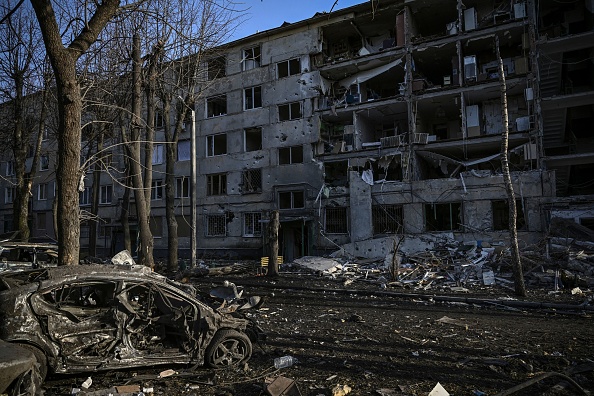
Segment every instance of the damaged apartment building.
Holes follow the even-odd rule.
[[[503,124],[496,37],[499,44],[507,88],[510,169],[517,202],[519,237],[528,244],[543,240],[552,216],[571,218],[587,227],[594,228],[594,31],[594,0],[563,2],[551,0],[385,0],[371,1],[257,33],[224,45],[205,65],[211,81],[201,89],[200,100],[196,103],[197,163],[197,251],[203,255],[258,256],[266,252],[266,230],[270,210],[280,210],[280,253],[286,261],[301,256],[327,253],[347,244],[361,246],[360,255],[380,237],[442,235],[460,240],[507,242],[508,208],[500,158]],[[179,178],[177,211],[181,219],[189,214],[188,158],[176,165]],[[155,254],[166,251],[165,207],[154,201],[151,214],[156,225]],[[180,249],[189,248],[189,232],[180,232]],[[116,236],[105,232],[106,246],[116,245],[106,240]],[[122,196],[114,184],[114,196]]]

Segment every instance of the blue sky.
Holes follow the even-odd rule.
[[[273,28],[278,27],[285,21],[291,23],[310,18],[317,12],[329,12],[334,4],[336,0],[237,0],[237,8],[247,9],[246,13],[245,20],[237,29],[232,39],[238,39],[255,33]],[[369,0],[339,0],[333,10],[349,7],[353,5],[363,3]]]

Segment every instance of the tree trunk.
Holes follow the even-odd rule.
[[[80,236],[78,183],[80,179],[81,123],[82,101],[79,84],[77,79],[76,64],[78,58],[88,50],[108,22],[115,14],[119,7],[119,0],[104,0],[96,6],[95,12],[85,24],[84,27],[67,48],[64,47],[60,29],[50,0],[30,0],[36,15],[41,29],[46,51],[54,71],[57,93],[59,122],[58,135],[58,149],[59,157],[57,173],[58,198],[59,202],[58,211],[58,265],[71,265],[79,263]]]
[[[97,137],[97,146],[95,154],[98,157],[92,163],[94,164],[91,208],[92,218],[89,225],[89,255],[93,257],[97,256],[97,241],[99,222],[101,221],[98,217],[100,193],[100,186],[102,170],[103,148],[104,130],[103,126],[100,126],[101,130]]]
[[[165,126],[165,141],[169,143],[165,145],[166,163],[165,191],[166,211],[166,216],[168,240],[168,272],[177,272],[178,268],[178,250],[179,246],[178,241],[178,226],[175,213],[175,164],[177,157],[177,145],[175,141],[175,132],[172,133],[171,128],[168,123]],[[171,95],[161,94],[161,101],[163,104],[163,116],[169,120],[170,112]]]
[[[506,88],[506,83],[503,64],[499,49],[499,41],[497,35],[495,39],[496,53],[498,62],[501,97],[503,127],[501,147],[501,159],[504,182],[508,197],[510,245],[515,288],[515,293],[519,296],[526,296],[526,292],[519,249],[516,222],[516,202],[509,168],[508,149],[509,123],[507,107]]]
[[[120,220],[122,227],[124,242],[124,249],[132,253],[131,234],[130,235],[129,219],[130,197],[130,169],[129,160],[127,157],[125,160],[125,179],[124,184],[125,186],[121,204],[121,211]],[[127,148],[124,148],[125,152],[128,153]]]
[[[140,245],[138,251],[139,264],[154,268],[153,249],[153,239],[150,229],[149,216],[145,199],[141,162],[141,141],[140,143],[142,125],[141,118],[142,105],[141,100],[142,91],[141,68],[140,37],[136,34],[133,39],[133,87],[132,110],[131,140],[128,144],[132,158],[130,162],[132,174],[132,183],[134,190],[136,209],[140,240]]]
[[[278,210],[272,211],[270,216],[269,233],[271,251],[270,254],[270,260],[267,275],[275,277],[279,275],[278,253],[279,245],[278,236],[280,224],[279,221],[279,214]]]

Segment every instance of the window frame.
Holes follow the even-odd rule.
[[[242,54],[241,67],[242,71],[247,71],[255,69],[261,67],[262,64],[261,59],[262,59],[261,54],[261,47],[262,46],[258,45],[247,48],[242,49]]]
[[[108,184],[106,185],[101,185],[100,187],[99,200],[99,205],[108,205],[113,203],[113,186],[112,184]]]
[[[299,119],[303,118],[303,101],[293,101],[295,102],[290,102],[277,105],[278,118],[279,122],[290,121]],[[280,110],[286,107],[287,108],[288,116],[287,118],[281,117],[285,113]],[[295,112],[294,108],[295,104],[299,106],[298,117],[293,114]]]
[[[244,111],[256,109],[258,108],[262,108],[262,86],[260,85],[258,86],[248,87],[243,90],[243,109]]]
[[[205,217],[206,226],[205,224],[205,231],[206,237],[227,237],[227,231],[226,214],[208,214]],[[220,228],[222,224],[223,229],[222,233],[218,230],[211,232],[211,225],[211,221],[223,222],[220,224],[214,224],[212,225]]]
[[[181,139],[183,140],[178,140],[177,145],[177,160],[178,162],[183,161],[187,161],[191,160],[191,154],[192,156],[191,149],[191,140],[187,139]],[[183,152],[180,148],[182,146],[182,142],[184,146],[187,144],[188,145],[187,150],[187,158],[185,157],[181,158],[180,153],[184,152],[185,153],[186,152],[185,148],[185,146]]]
[[[180,177],[176,177],[175,180],[176,185],[175,186],[175,198],[184,199],[190,198],[190,188],[191,190],[190,182],[190,178],[186,176],[182,176]],[[186,191],[187,188],[187,195],[183,195]],[[181,190],[181,195],[180,192],[180,188]]]
[[[153,147],[152,157],[151,161],[152,165],[159,165],[164,163],[164,144],[155,144]]]
[[[212,174],[206,175],[207,177],[206,196],[218,196],[227,195],[227,173],[218,173],[216,174]]]
[[[206,136],[206,157],[208,158],[227,154],[227,133],[221,133],[219,134],[214,134]],[[221,137],[224,137],[224,152],[220,152],[222,143],[221,141]]]
[[[48,183],[39,183],[37,187],[37,200],[40,201],[44,201],[48,199]]]
[[[262,230],[263,232],[262,219],[262,212],[244,212],[243,217],[243,224],[242,229],[243,237],[247,237],[252,238],[260,237],[263,235]],[[250,222],[248,224],[248,218],[250,218]]]
[[[207,70],[207,80],[211,81],[219,78],[226,77],[227,57],[226,55],[221,55],[209,59],[206,66]]]
[[[151,198],[150,196],[151,201],[155,201],[162,200],[164,197],[164,185],[163,180],[159,179],[153,179],[151,182]]]
[[[463,207],[462,202],[458,201],[454,202],[428,203],[424,205],[424,228],[426,232],[444,232],[461,231],[463,228]],[[447,205],[449,205],[449,218],[450,228],[442,229],[438,227],[441,222],[438,218],[434,216],[431,220],[435,220],[435,223],[430,223],[428,217],[428,210],[433,210],[437,215],[437,210],[443,209]],[[458,209],[458,215],[456,218],[453,213],[453,205],[456,205]],[[454,223],[454,219],[459,220]],[[436,208],[437,205],[441,208]]]
[[[12,204],[14,201],[16,193],[16,187],[5,187],[5,203],[8,204]]]
[[[10,160],[6,162],[5,176],[14,176],[16,173],[15,166],[15,162],[14,160]]]
[[[283,210],[304,209],[306,206],[306,198],[304,190],[288,190],[286,191],[278,191],[278,204],[279,210]],[[286,201],[281,195],[290,194],[290,207],[282,207],[281,204]],[[301,195],[301,199],[304,204],[301,206],[295,206],[296,199],[295,198],[297,194]]]
[[[42,154],[41,156],[40,154],[39,170],[41,171],[45,171],[49,170],[50,159],[49,154]]]
[[[287,78],[288,77],[301,74],[302,72],[301,59],[298,57],[294,58],[291,58],[284,61],[278,62],[276,64],[277,79]],[[294,72],[292,72],[291,63],[294,61],[298,62],[297,63],[298,71]],[[281,65],[283,65],[286,64],[286,72],[287,74],[281,76]]]
[[[288,165],[295,164],[304,163],[303,153],[304,155],[303,145],[294,145],[296,146],[279,147],[278,152],[278,165]],[[294,157],[299,157],[298,153],[293,154],[295,150],[296,152],[299,148],[301,151],[300,155],[301,159],[300,161],[294,160]],[[287,163],[283,160],[287,157],[286,153],[288,150],[288,155],[289,159]],[[285,153],[285,155],[282,154]]]
[[[92,201],[92,186],[85,186],[83,191],[79,191],[79,206],[90,206]]]
[[[206,103],[206,118],[214,118],[223,116],[227,115],[228,111],[228,103],[226,94],[212,96],[206,99],[205,103]],[[219,110],[224,110],[222,112]]]

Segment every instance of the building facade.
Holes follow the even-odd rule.
[[[365,3],[263,32],[227,44],[204,64],[210,81],[201,88],[200,100],[196,103],[198,253],[203,256],[256,257],[266,252],[269,211],[280,210],[280,253],[287,260],[306,255],[323,254],[346,246],[359,256],[375,256],[387,253],[378,241],[392,241],[395,236],[445,238],[506,244],[508,236],[508,208],[500,157],[504,125],[496,42],[500,51],[506,81],[510,168],[517,201],[519,236],[526,245],[544,240],[552,216],[567,217],[592,228],[594,219],[594,24],[592,0],[562,3],[551,0],[531,1],[391,0]],[[121,187],[102,175],[100,195],[101,253],[113,254],[121,244],[120,213]],[[180,248],[185,256],[189,254],[190,143],[188,126],[178,146],[176,190]],[[164,146],[155,144],[151,213],[156,255],[165,255],[167,231],[164,202]],[[33,217],[38,225],[46,215],[52,196],[48,193],[45,206],[33,196]],[[1,211],[7,232],[10,204],[7,187]],[[89,203],[86,190],[81,193],[81,206]],[[7,177],[10,162],[3,162]],[[90,178],[85,181],[87,189],[94,182]]]

